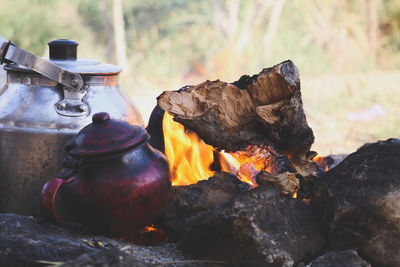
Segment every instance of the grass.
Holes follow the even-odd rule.
[[[400,138],[400,71],[392,71],[388,72],[375,72],[359,74],[335,75],[329,75],[314,77],[304,77],[302,80],[302,90],[304,106],[309,124],[313,128],[316,139],[312,149],[322,155],[344,153],[351,153],[366,142],[372,142],[393,137]],[[347,118],[350,113],[363,113],[375,105],[379,105],[386,113],[376,118],[365,121],[352,121]]]

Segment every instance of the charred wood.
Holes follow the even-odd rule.
[[[299,181],[296,177],[295,173],[285,172],[278,174],[272,174],[266,171],[262,171],[256,176],[256,180],[259,185],[270,185],[275,186],[280,189],[280,192],[287,195],[292,195],[298,191],[300,187]]]

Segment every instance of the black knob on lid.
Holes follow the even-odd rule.
[[[53,40],[48,43],[49,47],[49,58],[53,60],[76,60],[77,58],[77,49],[78,43],[72,40],[64,39],[56,39],[58,40]]]

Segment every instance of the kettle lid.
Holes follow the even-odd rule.
[[[47,60],[71,72],[78,73],[82,75],[116,75],[122,71],[121,67],[109,64],[102,63],[98,61],[90,59],[81,58],[77,58],[77,49],[78,43],[72,40],[64,39],[56,39],[58,40],[53,40],[48,43],[49,47],[49,57]],[[34,73],[34,71],[30,69],[20,65],[13,63],[8,65],[4,68],[8,71],[22,72],[29,73]]]
[[[113,154],[131,148],[148,141],[149,135],[143,127],[136,125],[132,125],[125,121],[114,119],[110,119],[110,115],[104,111],[93,115],[92,119],[92,123],[83,128],[75,137],[69,140],[65,148],[68,153],[73,156],[84,157],[95,157]]]

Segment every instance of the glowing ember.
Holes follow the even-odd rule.
[[[241,180],[251,185],[251,187],[256,187],[257,185],[255,181],[255,176],[258,174],[259,170],[257,170],[251,162],[249,163],[242,164],[234,157],[229,153],[223,152],[224,151],[220,152],[220,160],[221,170],[227,172],[231,173],[235,175]]]
[[[147,226],[142,230],[145,232],[158,231],[158,229],[153,225],[149,225],[151,226]]]
[[[265,148],[254,146],[248,146],[245,151],[239,151],[232,153],[233,157],[237,159],[240,164],[247,164],[251,163],[254,167],[256,169],[260,171],[262,171],[261,170],[270,172],[271,168],[269,159],[271,155],[269,151],[268,152]]]
[[[153,245],[161,243],[165,243],[168,242],[168,238],[166,234],[159,228],[158,228],[154,225],[151,225],[144,227],[131,241],[136,244],[141,245]]]

